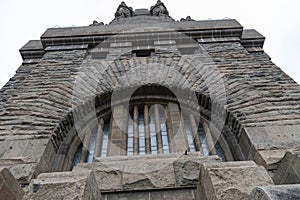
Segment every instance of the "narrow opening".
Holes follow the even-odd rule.
[[[155,51],[155,49],[142,49],[140,50],[133,50],[132,53],[137,57],[150,57]]]
[[[101,52],[95,51],[97,52],[91,52],[92,58],[95,59],[106,59],[107,58],[107,54],[110,52]]]
[[[179,52],[180,50],[181,55],[190,55],[195,53],[196,48],[192,47],[188,47],[186,48],[178,48]]]

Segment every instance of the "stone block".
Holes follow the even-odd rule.
[[[44,49],[42,44],[40,40],[32,40],[28,41],[20,50],[21,51],[38,50],[42,50]]]
[[[143,157],[143,156],[138,159],[132,157],[133,161],[125,157],[118,157],[121,159],[119,161],[114,159],[103,159],[103,161],[92,163],[81,163],[74,168],[74,171],[83,171],[87,169],[95,171],[96,178],[99,188],[102,192],[123,191],[128,191],[159,188],[166,188],[175,186],[175,182],[174,171],[172,166],[173,158],[157,159],[147,159],[147,156]],[[162,173],[165,176],[161,176]]]
[[[266,171],[262,166],[258,166],[252,161],[243,161],[241,162],[226,162],[209,164],[205,164],[201,165],[199,181],[197,189],[197,196],[196,194],[198,200],[203,199],[224,200],[222,199],[231,200],[229,199],[236,200],[249,199],[250,194],[254,187],[258,186],[269,185],[273,185],[273,181]]]
[[[255,149],[262,149],[260,150],[268,149],[270,148],[270,144],[272,144],[272,140],[268,133],[267,133],[263,127],[246,127],[248,128],[244,128],[245,134],[244,132],[245,136],[243,137],[248,137],[250,142],[257,148]],[[247,152],[244,152],[244,154],[247,154]],[[248,144],[246,145],[251,145],[249,144]]]
[[[195,194],[195,190],[193,189],[169,189],[167,190],[160,190],[140,191],[130,192],[110,193],[104,194],[103,197],[104,199],[115,200],[120,200],[118,199],[127,200],[163,200],[167,199],[168,200],[194,200]]]
[[[266,38],[257,31],[253,29],[244,29],[242,35],[242,39],[263,39]]]
[[[20,157],[18,158],[4,159],[0,159],[0,167],[9,169],[9,170],[17,181],[18,181],[19,184],[24,185],[28,185],[30,181],[34,176],[34,172],[36,168],[38,165],[38,163],[32,162],[28,161],[27,158],[24,158]]]
[[[281,125],[283,126],[277,126],[255,127],[248,127],[244,129],[250,142],[254,145],[257,150],[270,150],[291,149],[296,149],[300,148],[300,137],[298,133],[300,129],[300,125],[285,125],[287,126]]]
[[[296,185],[281,185],[267,186],[257,187],[253,189],[250,200],[295,200],[300,199],[300,185],[298,184],[294,184]]]
[[[300,128],[300,125],[287,125],[283,126],[271,126],[265,127],[265,129],[268,134],[271,138],[276,147],[282,149],[299,149],[300,147],[300,136],[299,132]]]
[[[278,167],[275,173],[274,178],[274,183],[277,184],[300,184],[300,152],[299,150],[297,151],[288,151],[283,158],[278,164]]]
[[[286,150],[291,149],[300,149],[300,138],[298,133],[300,126],[298,125],[282,125],[280,126],[253,127],[246,127],[242,133],[240,140],[241,149],[242,149],[245,156],[250,160],[254,159],[257,163],[264,166],[268,169],[272,170],[277,168],[277,163],[283,156]]]
[[[38,162],[42,155],[45,150],[47,144],[49,140],[50,139],[39,139],[27,138],[29,139],[11,140],[0,141],[0,146],[4,147],[6,148],[0,148],[0,156],[5,159],[5,158],[9,159],[10,158],[18,157],[22,157],[27,159],[27,161],[34,162]]]
[[[76,172],[81,172],[87,170],[91,170],[95,173],[96,181],[101,192],[112,191],[118,191],[122,189],[122,172],[123,166],[111,165],[104,163],[96,162],[94,163],[80,163],[72,170]]]
[[[154,156],[144,155],[146,156],[127,156],[100,158],[96,158],[97,162],[91,163],[79,163],[74,169],[74,171],[94,170],[98,186],[101,192],[129,191],[173,188],[190,187],[196,187],[198,181],[201,163],[210,163],[221,162],[217,156],[210,156],[206,157],[202,156],[198,153],[190,153],[186,155],[179,154],[165,154]]]
[[[1,168],[0,166],[0,199],[7,200],[19,200],[23,198],[24,192],[17,181],[16,181],[14,177],[7,168]]]
[[[37,179],[33,179],[29,187],[28,191],[24,197],[24,199],[39,199],[43,200],[48,199],[73,199],[88,200],[92,199],[99,200],[101,199],[101,195],[96,182],[95,177],[93,172],[86,170],[88,171],[82,172],[57,172],[40,174]]]
[[[11,172],[14,176],[18,182],[20,184],[24,185],[28,185],[30,181],[34,176],[34,171],[38,164],[36,163],[27,163],[25,164],[17,164],[10,167],[10,170]]]
[[[255,153],[254,160],[257,164],[264,166],[266,169],[271,170],[277,169],[277,166],[280,161],[284,156],[285,154],[288,150],[284,149],[282,150],[268,150],[258,151]]]
[[[191,154],[187,155],[183,155],[181,156],[173,162],[174,171],[175,175],[176,187],[189,186],[194,187],[197,185],[199,177],[200,169],[200,164],[207,163],[211,163],[220,162],[218,156],[216,156],[202,157],[196,154]]]
[[[129,190],[149,189],[162,188],[171,188],[175,186],[175,179],[174,170],[172,164],[169,164],[168,161],[157,159],[159,160],[153,160],[149,161],[145,160],[139,164],[133,163],[124,167],[123,178],[122,176],[123,189],[128,191]]]

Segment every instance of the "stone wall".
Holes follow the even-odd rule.
[[[239,200],[250,199],[250,195],[253,189],[258,186],[273,185],[273,181],[272,180],[265,169],[261,166],[257,166],[253,161],[243,161],[241,162],[235,162],[213,163],[205,164],[201,165],[200,175],[197,190],[197,199],[201,200],[206,199],[211,200],[209,199],[224,200],[222,199],[231,200]]]
[[[91,121],[103,108],[108,109],[113,92],[137,88],[144,85],[161,85],[179,91],[188,91],[196,96],[199,103],[196,108],[207,121],[211,120],[213,127],[211,131],[215,138],[219,132],[228,140],[229,147],[235,160],[253,160],[268,169],[275,170],[278,162],[284,155],[287,149],[300,149],[299,129],[300,125],[300,86],[273,64],[262,49],[264,37],[251,31],[245,31],[239,23],[234,20],[217,20],[200,22],[168,22],[160,24],[157,30],[141,29],[135,24],[129,25],[135,32],[121,34],[114,39],[102,42],[110,36],[116,35],[125,27],[121,25],[52,29],[47,30],[40,40],[29,44],[21,49],[24,62],[15,75],[0,91],[0,163],[9,169],[19,183],[26,185],[39,174],[43,172],[70,170],[74,153],[84,130]],[[149,57],[138,57],[132,52],[145,46],[143,38],[138,42],[139,37],[149,37],[149,30],[153,40],[159,38],[151,33],[156,31],[167,41],[165,49],[157,43],[147,44],[152,53]],[[137,46],[119,48],[124,39]],[[105,50],[105,56],[95,57],[93,53]],[[182,47],[194,50],[194,54],[180,50]],[[171,40],[184,43],[177,46]],[[194,49],[193,45],[196,41],[200,44]],[[183,37],[181,32],[186,32],[188,36]],[[187,101],[190,96],[184,96],[183,100]],[[100,49],[92,48],[100,44]],[[175,186],[178,180],[173,179]],[[186,40],[193,42],[185,44]]]
[[[101,200],[101,195],[97,186],[93,172],[89,171],[79,173],[67,172],[45,173],[38,176],[37,179],[33,179],[30,185],[28,190],[23,199],[26,200],[34,199],[38,200],[51,199],[66,199],[95,200]]]
[[[122,156],[103,158],[98,158],[96,162],[90,163],[81,163],[76,166],[73,171],[78,172],[89,170],[93,170],[95,173],[97,183],[100,191],[104,193],[119,192],[123,192],[151,190],[173,189],[188,188],[196,188],[198,181],[200,169],[200,164],[209,163],[217,163],[221,162],[216,155],[207,157],[201,156],[197,153],[191,153],[187,155],[181,154],[169,154],[153,156],[150,155],[146,156],[127,156],[129,157]]]
[[[11,200],[20,200],[23,198],[24,192],[17,181],[16,181],[14,177],[7,168],[3,168],[0,164],[0,199]]]

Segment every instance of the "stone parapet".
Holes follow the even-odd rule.
[[[276,171],[274,176],[274,180],[275,184],[300,184],[300,152],[299,150],[297,151],[288,151],[280,162],[278,163],[278,167]]]
[[[35,59],[42,58],[45,52],[44,53],[44,48],[40,40],[31,40],[28,42],[19,50],[23,59],[23,60],[28,59]]]
[[[295,200],[300,199],[300,185],[298,184],[294,184],[296,185],[283,185],[267,186],[257,187],[252,191],[250,200]]]
[[[93,172],[89,171],[83,172],[62,172],[48,173],[40,174],[37,179],[33,179],[30,185],[29,191],[26,194],[23,199],[25,200],[34,199],[38,200],[53,199],[69,199],[90,200],[90,199],[97,200],[101,200],[101,195],[97,186]]]
[[[249,199],[250,194],[254,187],[258,186],[269,185],[273,185],[273,181],[264,168],[256,165],[253,161],[244,161],[240,162],[228,162],[209,164],[205,164],[201,165],[200,175],[197,190],[197,194],[196,196],[198,200],[206,199],[211,200],[224,200],[222,199],[231,200],[242,200]]]
[[[207,157],[201,156],[197,153],[190,153],[187,155],[177,154],[173,154],[158,156],[135,156],[104,158],[102,161],[99,157],[95,163],[79,163],[73,170],[77,172],[88,170],[93,170],[95,173],[97,183],[101,192],[133,191],[148,190],[183,188],[189,187],[192,188],[196,188],[199,176],[198,176],[200,169],[200,164],[209,163],[216,163],[221,162],[217,156],[209,156]]]
[[[24,194],[24,192],[17,182],[14,177],[7,168],[2,168],[0,165],[0,199],[3,200],[21,200]]]
[[[103,199],[116,200],[124,199],[129,200],[165,200],[163,199],[172,200],[195,200],[195,189],[183,188],[185,189],[178,189],[158,190],[141,191],[129,192],[125,192],[107,193],[102,195]]]

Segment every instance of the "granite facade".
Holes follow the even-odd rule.
[[[263,50],[264,37],[255,30],[246,30],[235,20],[187,21],[178,22],[170,18],[161,16],[144,16],[145,12],[139,11],[140,15],[123,20],[124,24],[115,22],[110,25],[49,29],[41,36],[41,40],[28,42],[20,51],[24,61],[15,74],[0,91],[0,166],[8,169],[30,198],[37,194],[30,188],[41,179],[44,173],[71,170],[74,157],[84,135],[99,114],[107,112],[122,102],[130,99],[130,92],[142,86],[152,87],[163,86],[171,89],[183,105],[196,112],[211,125],[210,130],[213,138],[223,138],[221,145],[228,161],[254,161],[250,167],[253,173],[262,173],[266,179],[256,183],[253,178],[253,186],[264,186],[260,183],[271,183],[269,175],[282,176],[282,168],[288,160],[287,156],[282,160],[287,151],[294,151],[300,148],[300,86],[271,61],[270,57]],[[104,192],[105,199],[147,199],[163,199],[171,194],[170,199],[180,199],[184,196],[195,200],[197,183],[202,184],[202,175],[212,185],[216,184],[210,170],[202,166],[202,160],[215,159],[189,156],[184,159],[173,158],[172,164],[155,172],[140,174],[124,173],[123,168],[150,167],[154,163],[162,164],[164,160],[157,156],[153,156],[153,160],[143,160],[141,165],[132,165],[135,161],[133,157],[116,157],[114,161],[105,161],[97,157],[93,164],[80,164],[65,176],[71,177],[79,171],[92,170],[94,175],[85,177],[82,184],[87,186],[95,198],[100,198],[99,192]],[[242,164],[239,168],[233,167],[231,174],[245,172]],[[222,165],[218,159],[213,169],[223,171]],[[179,117],[174,114],[172,119],[174,131]],[[100,188],[89,188],[88,184],[96,182]],[[120,131],[115,130],[114,137],[121,140]],[[243,181],[241,177],[233,176],[233,182]],[[212,190],[210,194],[203,194],[208,199],[216,193]],[[57,183],[59,188],[64,187],[62,183]],[[123,98],[116,99],[115,93]],[[159,174],[166,174],[163,180]],[[196,98],[197,106],[191,99]],[[200,167],[203,171],[199,179]],[[247,191],[247,199],[252,191]],[[115,120],[124,120],[121,116]],[[115,166],[112,171],[108,166]],[[70,179],[70,184],[75,187]]]

